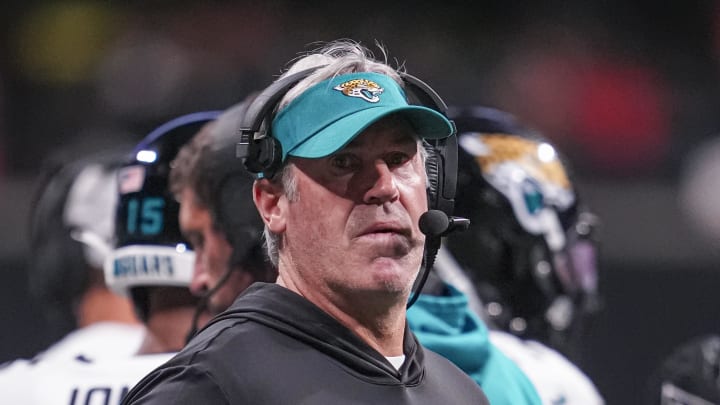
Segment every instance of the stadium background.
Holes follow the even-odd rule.
[[[224,108],[271,81],[289,61],[314,42],[352,37],[371,47],[377,39],[412,73],[432,85],[450,105],[480,104],[506,109],[546,133],[573,161],[581,194],[602,219],[601,282],[605,308],[585,338],[577,361],[597,385],[610,404],[639,403],[648,374],[671,348],[694,335],[720,331],[716,311],[720,303],[720,176],[720,152],[715,144],[720,124],[720,3],[712,1],[656,2],[639,0],[520,2],[486,0],[471,2],[450,1],[419,7],[414,2],[394,1],[336,2],[302,1],[125,2],[45,1],[4,1],[0,13],[0,329],[0,361],[33,354],[50,342],[38,307],[28,298],[24,266],[27,259],[27,214],[41,160],[62,148],[82,152],[106,146],[132,143],[167,118],[196,110]]]

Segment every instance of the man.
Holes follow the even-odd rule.
[[[364,49],[353,43],[333,43],[323,50],[299,60],[269,91],[272,96],[258,95],[260,109],[250,106],[248,115],[269,113],[280,96],[298,76],[288,76],[308,68],[317,68],[311,75],[299,80],[279,104],[279,113],[272,118],[270,137],[263,141],[251,139],[246,165],[253,170],[260,169],[252,190],[255,204],[265,224],[269,255],[278,266],[278,284],[257,283],[249,287],[233,305],[202,330],[179,355],[146,377],[127,397],[126,404],[155,403],[358,403],[435,404],[445,400],[455,403],[488,403],[478,386],[447,360],[422,348],[405,324],[405,307],[422,260],[424,239],[417,221],[427,209],[425,170],[419,137],[440,138],[452,135],[452,124],[441,114],[425,107],[409,106],[400,88],[401,79],[395,70],[368,57]]]
[[[49,331],[51,335],[68,333],[31,360],[17,360],[5,365],[0,372],[0,396],[4,402],[30,404],[70,403],[75,387],[63,379],[70,373],[67,369],[97,358],[113,359],[129,356],[137,350],[141,342],[143,332],[129,300],[112,293],[105,284],[101,266],[113,233],[113,212],[117,198],[115,174],[122,161],[118,153],[100,151],[80,159],[52,158],[47,161],[46,170],[40,182],[41,187],[31,212],[29,277],[31,290],[46,310],[51,327]],[[43,382],[43,390],[35,389],[38,380]]]
[[[221,159],[217,153],[225,148],[234,153],[235,126],[241,121],[248,102],[243,102],[223,113],[212,125],[181,150],[171,173],[171,183],[176,191],[186,184],[193,187],[180,195],[193,196],[181,200],[181,227],[190,240],[200,240],[196,245],[205,247],[196,248],[196,262],[194,279],[202,279],[212,287],[224,278],[226,266],[234,249],[230,247],[220,229],[246,230],[246,239],[238,247],[240,252],[248,252],[248,244],[259,245],[261,241],[256,235],[262,230],[261,225],[254,225],[257,212],[246,209],[252,200],[249,192],[245,193],[251,184],[248,174],[234,159]],[[421,343],[454,361],[482,386],[492,404],[540,404],[541,400],[536,389],[524,373],[504,354],[489,341],[488,331],[483,322],[467,306],[468,297],[431,275],[420,298],[408,313],[409,323]],[[246,285],[227,282],[211,299],[214,308],[221,310],[230,306],[235,297],[245,289]],[[218,198],[205,206],[214,206],[212,215],[205,207],[192,210],[193,215],[183,215],[187,206],[198,207],[196,194],[208,195],[210,199],[231,192],[234,198],[223,205]],[[436,267],[445,267],[448,259],[446,251],[441,251]],[[226,180],[223,173],[235,173],[235,182]],[[458,315],[442,318],[436,311]],[[200,256],[209,256],[203,260],[206,264],[200,264]],[[247,227],[254,228],[255,232],[248,231]],[[218,250],[217,245],[225,246]]]
[[[472,220],[471,229],[461,234],[450,234],[445,241],[447,249],[440,252],[435,268],[439,275],[458,289],[439,285],[423,290],[429,294],[421,297],[408,316],[411,325],[432,335],[431,331],[446,331],[426,338],[426,346],[450,357],[478,379],[491,380],[492,374],[478,367],[480,351],[452,343],[470,339],[474,317],[469,310],[471,306],[490,326],[489,338],[493,346],[516,363],[531,380],[543,403],[586,404],[602,404],[603,400],[588,377],[550,344],[571,352],[578,343],[574,338],[580,335],[583,320],[597,310],[597,274],[593,228],[598,220],[584,205],[571,178],[568,163],[551,144],[538,133],[527,128],[509,114],[493,109],[478,107],[451,111],[459,131],[457,213]],[[461,329],[456,325],[459,319],[470,319]]]
[[[191,244],[196,256],[192,281],[190,286],[193,293],[203,298],[203,306],[210,314],[215,315],[228,308],[239,294],[255,281],[274,282],[277,277],[277,272],[265,255],[262,240],[263,224],[252,202],[252,190],[253,178],[236,157],[237,127],[249,102],[245,101],[225,111],[182,148],[174,162],[170,175],[170,188],[180,202],[179,226],[182,232]]]
[[[237,126],[241,122],[249,101],[245,101],[225,112],[181,150],[171,173],[171,184],[174,191],[181,196],[180,222],[181,228],[193,245],[197,257],[193,280],[199,280],[198,294],[214,290],[218,291],[208,299],[209,307],[217,311],[226,309],[247,286],[248,282],[233,282],[230,277],[221,288],[216,287],[226,278],[227,265],[233,255],[243,257],[261,246],[262,221],[252,205],[252,179],[245,169],[234,160]],[[431,308],[438,306],[447,313],[449,307],[456,307],[464,297],[437,297],[424,293],[433,291],[436,286],[445,287],[433,277],[418,301],[408,314],[411,328],[422,343],[453,360],[458,360],[444,349],[450,349],[453,353],[474,354],[463,356],[464,361],[457,364],[479,383],[493,404],[540,404],[540,399],[533,385],[518,367],[489,342],[487,329],[474,313],[464,312],[456,318],[457,324],[453,324],[446,318],[428,328],[431,323],[417,315],[420,310],[432,314]],[[257,269],[262,260],[254,260],[255,266],[251,263],[239,263],[234,273],[236,279],[243,280],[243,268]],[[226,240],[225,234],[245,232],[232,247]],[[261,268],[271,271],[269,260]],[[462,331],[455,334],[447,333],[455,328]],[[464,350],[456,350],[459,344]],[[439,318],[432,315],[433,322]],[[277,276],[273,269],[272,276]]]

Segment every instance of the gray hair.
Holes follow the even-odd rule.
[[[282,75],[280,79],[298,72],[316,67],[320,67],[289,90],[279,103],[278,112],[306,90],[319,82],[344,74],[358,72],[370,72],[379,73],[390,77],[400,85],[404,85],[399,72],[402,68],[396,69],[388,65],[387,52],[382,45],[377,44],[383,56],[383,61],[376,60],[373,53],[367,48],[354,41],[346,40],[342,40],[329,43],[310,54],[298,60]]]
[[[292,87],[280,101],[277,110],[281,110],[306,90],[316,84],[339,75],[357,72],[371,72],[383,74],[395,80],[399,85],[403,86],[403,81],[400,75],[402,67],[395,69],[388,64],[386,51],[382,45],[376,44],[382,54],[382,61],[376,59],[371,51],[357,42],[349,40],[340,40],[331,42],[320,48],[298,59],[278,80],[298,72],[317,67],[318,69]],[[291,163],[286,162],[280,171],[270,181],[279,182],[290,203],[296,201],[300,197],[297,192],[297,187]],[[279,249],[282,243],[281,235],[271,232],[266,225],[264,232],[265,242],[268,255],[272,263],[277,267],[279,260]]]

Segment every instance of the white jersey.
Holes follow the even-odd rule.
[[[175,353],[146,355],[135,355],[140,345],[143,334],[143,327],[109,323],[102,323],[74,331],[65,338],[31,360],[17,360],[0,367],[0,403],[26,404],[91,405],[118,405],[129,390],[143,377],[155,368],[170,359]]]
[[[538,342],[530,340],[523,340],[509,333],[500,331],[490,331],[490,340],[499,350],[516,363],[534,385],[541,399],[543,404],[590,405],[597,405],[604,404],[604,401],[591,381],[583,372],[560,353]]]
[[[81,355],[91,358],[110,357],[128,357],[138,352],[144,336],[144,326],[115,322],[98,322],[71,332],[63,338],[35,357],[36,360],[69,360]]]

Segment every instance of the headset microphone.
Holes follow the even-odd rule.
[[[420,217],[419,222],[419,230],[428,237],[433,237],[442,235],[449,226],[449,217],[443,212],[439,210],[429,210]]]
[[[422,289],[433,266],[435,258],[441,244],[441,237],[457,230],[465,230],[469,227],[470,223],[468,219],[459,217],[449,216],[444,212],[440,210],[430,210],[421,215],[419,222],[419,228],[422,233],[426,235],[425,264],[422,274],[417,282],[417,287],[407,305],[406,308],[410,308],[418,299]]]
[[[444,236],[456,230],[465,230],[469,227],[470,223],[468,219],[460,217],[448,216],[443,212],[439,210],[429,210],[420,217],[419,222],[420,231],[428,237]]]

